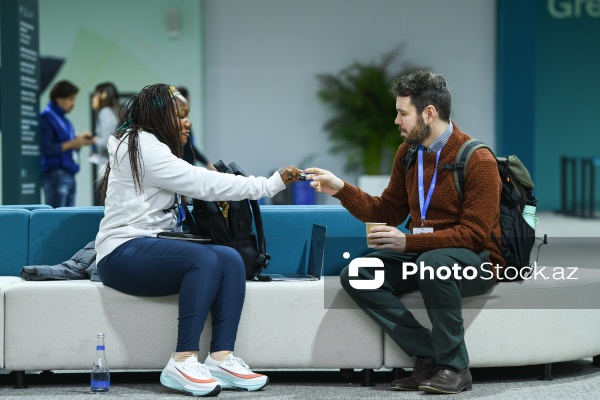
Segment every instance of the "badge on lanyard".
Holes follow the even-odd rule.
[[[176,204],[177,212],[176,210],[177,215],[177,219],[176,228],[173,230],[176,232],[182,232],[183,230],[182,224],[186,217],[181,195],[177,194],[176,195],[176,200],[177,206]]]
[[[426,197],[424,191],[424,176],[423,147],[419,144],[418,153],[418,179],[419,201],[421,216],[421,227],[413,228],[413,234],[429,233],[433,233],[433,227],[426,227],[424,226],[426,214],[434,191],[437,175],[437,170],[441,149],[436,154],[436,163],[431,183]]]

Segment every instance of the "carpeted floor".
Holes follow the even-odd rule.
[[[530,400],[567,399],[572,400],[600,398],[600,367],[591,365],[592,358],[553,364],[552,369],[553,381],[539,381],[541,367],[495,368],[473,369],[474,386],[472,391],[460,393],[459,399],[493,399]],[[246,392],[224,391],[217,397],[233,399],[422,399],[435,397],[440,395],[431,395],[420,392],[393,392],[388,390],[388,385],[392,378],[391,370],[382,370],[375,373],[375,386],[361,387],[360,373],[356,370],[350,383],[341,379],[340,371],[262,371],[270,376],[271,382],[265,389],[257,392]],[[14,378],[6,374],[0,375],[0,398],[25,400],[32,399],[52,399],[56,400],[69,399],[154,399],[181,398],[183,394],[164,387],[159,383],[159,372],[113,372],[111,376],[111,388],[108,393],[100,395],[91,394],[89,390],[89,373],[53,373],[51,374],[29,373],[27,377],[28,389],[13,389]]]

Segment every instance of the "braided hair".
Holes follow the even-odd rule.
[[[178,92],[172,87],[165,84],[153,84],[145,87],[137,94],[127,99],[123,105],[125,111],[119,122],[118,128],[113,134],[119,141],[117,149],[126,142],[123,141],[126,137],[129,155],[129,161],[133,176],[136,193],[142,193],[143,167],[143,160],[140,153],[139,144],[139,132],[145,131],[153,134],[161,142],[167,145],[174,155],[181,158],[183,153],[181,142],[180,128],[178,122],[179,108],[173,96]],[[101,178],[101,204],[105,201],[111,165],[108,163]]]

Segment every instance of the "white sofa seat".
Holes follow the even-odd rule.
[[[21,281],[5,287],[5,369],[14,371],[37,370],[90,370],[94,357],[96,332],[106,333],[107,359],[110,369],[163,369],[175,348],[177,335],[178,296],[156,297],[139,297],[126,295],[96,282],[84,281]],[[248,282],[246,297],[235,350],[252,368],[380,368],[383,364],[383,331],[360,310],[353,306],[351,300],[340,286],[336,277],[327,297],[344,306],[332,309],[325,305],[324,281],[308,282]],[[209,352],[210,332],[210,319],[205,326],[201,341],[201,352]]]
[[[489,367],[546,364],[600,355],[600,340],[597,335],[600,324],[600,270],[580,268],[573,275],[576,280],[539,279],[517,282],[507,282],[496,284],[489,293],[463,299],[463,317],[465,329],[465,339],[469,355],[471,367]],[[384,366],[391,368],[411,368],[416,360],[405,354],[389,336],[384,334]],[[431,327],[420,292],[414,292],[400,297],[423,326]]]
[[[23,281],[20,277],[4,276],[0,276],[0,369],[4,369],[4,362],[5,338],[4,330],[5,322],[5,304],[4,293],[7,288],[12,284]]]

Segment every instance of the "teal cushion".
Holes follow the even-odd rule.
[[[22,267],[28,264],[28,249],[29,221],[30,211],[26,209],[20,209],[0,208],[0,215],[0,276],[19,276]]]
[[[0,209],[10,208],[11,209],[22,209],[31,210],[29,211],[36,209],[52,209],[52,207],[48,205],[44,204],[29,204],[27,205],[0,205]]]
[[[306,273],[307,259],[307,252],[313,224],[319,224],[327,227],[324,264],[324,275],[339,275],[340,271],[354,258],[364,255],[372,251],[366,247],[365,224],[352,216],[343,206],[329,206],[318,205],[314,206],[262,206],[261,211],[267,244],[267,251],[271,256],[271,261],[265,273]]]
[[[104,207],[66,207],[57,209],[39,209],[31,211],[30,220],[29,265],[53,265],[68,260],[88,243],[94,240],[98,231],[100,222],[104,214]]]

